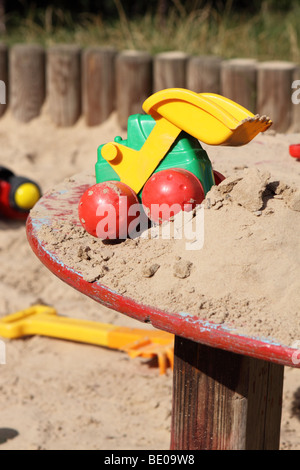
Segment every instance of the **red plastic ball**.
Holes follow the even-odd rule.
[[[218,186],[224,179],[225,181],[225,176],[223,175],[219,172],[215,170],[213,170],[214,177],[215,181],[215,184]]]
[[[168,220],[177,213],[182,210],[189,211],[202,202],[205,196],[202,185],[198,178],[192,173],[184,169],[175,168],[173,169],[163,170],[153,174],[146,183],[143,189],[142,196],[142,202],[146,213],[151,220],[156,223],[161,223],[166,220]]]
[[[128,237],[129,233],[129,226],[138,216],[138,209],[140,206],[136,193],[127,185],[121,182],[115,181],[110,181],[99,183],[89,188],[81,197],[78,208],[79,220],[86,231],[93,236],[105,240],[124,239]],[[136,210],[129,210],[136,203]]]
[[[300,144],[294,144],[289,146],[289,150],[290,156],[292,156],[294,158],[300,159]]]

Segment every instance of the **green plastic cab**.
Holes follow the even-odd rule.
[[[193,173],[200,181],[206,194],[215,183],[212,165],[206,152],[201,146],[198,140],[183,131],[182,131],[174,143],[169,151],[157,167],[154,173],[163,170],[174,168],[180,168],[185,169]],[[127,135],[127,140],[117,136],[114,140],[119,143],[135,150],[140,150],[150,134],[156,123],[156,121],[149,115],[136,114],[130,116],[128,120]],[[105,159],[101,156],[101,150],[104,144],[98,146],[97,157],[97,162],[95,166],[96,179],[96,183],[101,183],[107,181],[118,181],[121,179]],[[138,195],[141,200],[142,189]]]

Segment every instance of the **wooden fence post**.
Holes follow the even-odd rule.
[[[2,33],[2,34],[6,32],[6,25],[5,8],[5,0],[0,0],[0,33]]]
[[[210,56],[197,56],[189,59],[187,65],[187,89],[199,93],[207,92],[220,94],[220,73],[222,60],[220,57]]]
[[[234,59],[223,61],[221,68],[221,94],[226,97],[245,107],[248,110],[255,113],[256,105],[257,74],[257,62],[253,59]]]
[[[116,49],[109,47],[89,47],[83,52],[82,73],[82,85],[83,108],[86,124],[89,126],[99,125],[106,120],[115,108],[115,65]]]
[[[296,67],[293,63],[281,61],[266,61],[268,62],[263,62],[258,65],[258,77],[257,100],[257,112],[262,115],[267,114],[272,120],[274,124],[273,124],[272,128],[279,132],[285,132],[290,128],[292,117],[292,90],[293,74]]]
[[[149,53],[141,51],[134,51],[128,50],[118,54],[116,61],[116,104],[118,120],[121,127],[126,128],[128,118],[131,114],[142,113],[142,104],[145,100],[152,92],[152,57]]]
[[[4,114],[7,108],[8,102],[8,49],[6,45],[2,44],[0,44],[0,79],[1,83],[0,96],[0,117]]]
[[[12,47],[10,51],[9,76],[10,104],[13,116],[18,120],[22,122],[28,122],[39,115],[45,99],[45,52],[43,47],[36,45],[19,44]]]
[[[188,55],[182,52],[178,51],[172,51],[170,52],[160,53],[155,56],[154,63],[154,81],[153,86],[154,92],[164,89],[169,88],[186,88],[186,67],[188,59]]]
[[[47,85],[49,112],[52,120],[58,126],[72,126],[79,118],[81,114],[81,47],[74,45],[58,45],[48,49]]]

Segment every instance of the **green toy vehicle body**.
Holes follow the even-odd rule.
[[[174,143],[169,151],[154,171],[155,172],[172,168],[179,168],[187,170],[194,174],[200,181],[206,194],[215,183],[214,175],[211,163],[206,152],[201,146],[198,140],[183,131],[182,131]],[[136,114],[129,117],[127,131],[127,139],[123,139],[118,136],[113,140],[135,150],[140,150],[149,136],[155,125],[156,121],[149,115]],[[108,162],[101,156],[101,150],[104,144],[98,147],[98,151],[97,162],[95,166],[96,179],[96,183],[101,183],[107,181],[120,181],[119,177]],[[141,200],[142,188],[138,195]]]

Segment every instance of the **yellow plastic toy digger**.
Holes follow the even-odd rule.
[[[92,344],[123,351],[127,353],[132,358],[138,357],[149,358],[157,357],[159,366],[160,374],[165,374],[169,364],[173,368],[174,335],[163,331],[157,330],[135,329],[90,321],[86,320],[82,320],[59,316],[54,308],[42,305],[36,305],[12,314],[11,314],[0,319],[0,336],[10,339],[20,338],[25,336],[38,335]]]
[[[210,145],[242,146],[248,143],[259,133],[268,129],[273,122],[266,116],[255,115],[235,102],[220,95],[209,93],[202,93],[198,94],[189,90],[177,88],[170,88],[155,93],[145,100],[142,107],[155,124],[151,132],[140,149],[131,148],[128,142],[124,145],[118,136],[113,142],[102,145],[99,150],[101,156],[111,167],[119,177],[121,181],[129,186],[138,194],[148,179],[164,158],[182,131],[204,143]],[[96,179],[99,183],[103,177],[100,173],[105,173],[105,166],[101,165],[98,177],[96,165]]]

